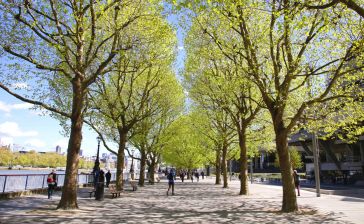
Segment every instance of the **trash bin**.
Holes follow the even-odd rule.
[[[99,173],[98,181],[96,187],[95,196],[95,200],[97,200],[102,201],[104,198],[104,186],[105,176],[103,171],[101,170]]]
[[[100,201],[104,200],[104,182],[98,182],[97,185],[95,193],[95,200],[99,200]]]

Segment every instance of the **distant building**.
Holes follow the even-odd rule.
[[[56,152],[57,154],[61,154],[61,148],[58,144],[56,147]]]
[[[107,159],[108,158],[108,154],[106,153],[102,153],[102,157],[100,158]]]

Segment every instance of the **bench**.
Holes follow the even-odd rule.
[[[92,198],[93,193],[94,194],[94,196],[96,191],[94,189],[88,192],[89,193],[89,197]]]
[[[129,182],[131,186],[133,191],[136,191],[137,189],[137,181],[133,180],[130,180]]]
[[[120,196],[122,191],[119,191],[117,190],[115,185],[109,185],[109,191],[112,195],[112,198]]]

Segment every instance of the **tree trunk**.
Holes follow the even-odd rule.
[[[67,155],[67,160],[65,176],[64,185],[62,188],[62,194],[61,199],[56,209],[78,209],[77,200],[77,180],[79,160],[79,152],[81,147],[82,137],[83,115],[82,113],[84,105],[84,93],[80,79],[75,79],[72,81],[73,91],[72,113],[71,122],[71,131],[69,140],[68,144]]]
[[[215,184],[221,184],[221,176],[220,178],[221,172],[221,164],[220,155],[221,153],[219,148],[216,153],[216,166],[215,164],[216,172],[216,177]]]
[[[127,131],[123,130],[119,130],[119,147],[117,157],[117,163],[116,182],[116,189],[120,191],[121,190],[123,190],[123,178],[124,162],[125,156],[124,152],[127,140]]]
[[[225,144],[223,145],[222,154],[222,161],[221,161],[223,176],[223,188],[227,188],[228,186],[228,182],[227,165],[227,145]]]
[[[239,139],[240,155],[240,168],[241,166],[240,175],[240,191],[239,195],[248,195],[249,191],[248,190],[248,170],[247,155],[246,138],[245,127],[244,129],[239,131],[238,135]]]
[[[146,161],[147,157],[146,152],[144,148],[145,147],[141,147],[140,152],[141,156],[140,165],[140,169],[139,181],[138,183],[140,187],[144,186],[145,178]]]
[[[151,184],[154,185],[155,175],[155,166],[156,164],[155,159],[153,156],[152,159],[150,167],[151,171],[150,176],[151,180]]]
[[[282,177],[283,195],[282,212],[293,212],[298,210],[293,175],[292,176],[293,171],[291,166],[288,148],[287,135],[288,135],[284,128],[283,119],[281,119],[280,122],[275,123],[275,124],[276,146],[279,158],[280,164],[281,175]]]

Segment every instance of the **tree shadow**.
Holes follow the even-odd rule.
[[[0,223],[122,223],[260,223],[349,223],[342,221],[338,221],[342,218],[339,214],[331,213],[323,213],[303,205],[297,213],[281,213],[281,198],[277,197],[273,200],[259,197],[255,195],[245,196],[237,195],[236,189],[224,189],[220,186],[209,183],[196,183],[176,184],[176,196],[166,196],[167,183],[163,182],[134,191],[124,191],[121,197],[111,199],[107,197],[102,201],[97,201],[88,197],[79,197],[78,202],[80,209],[69,211],[55,210],[59,200],[49,200],[45,197],[29,197],[8,201],[8,203],[0,202]],[[80,189],[80,194],[87,192],[90,189]],[[2,207],[7,205],[11,207]]]

